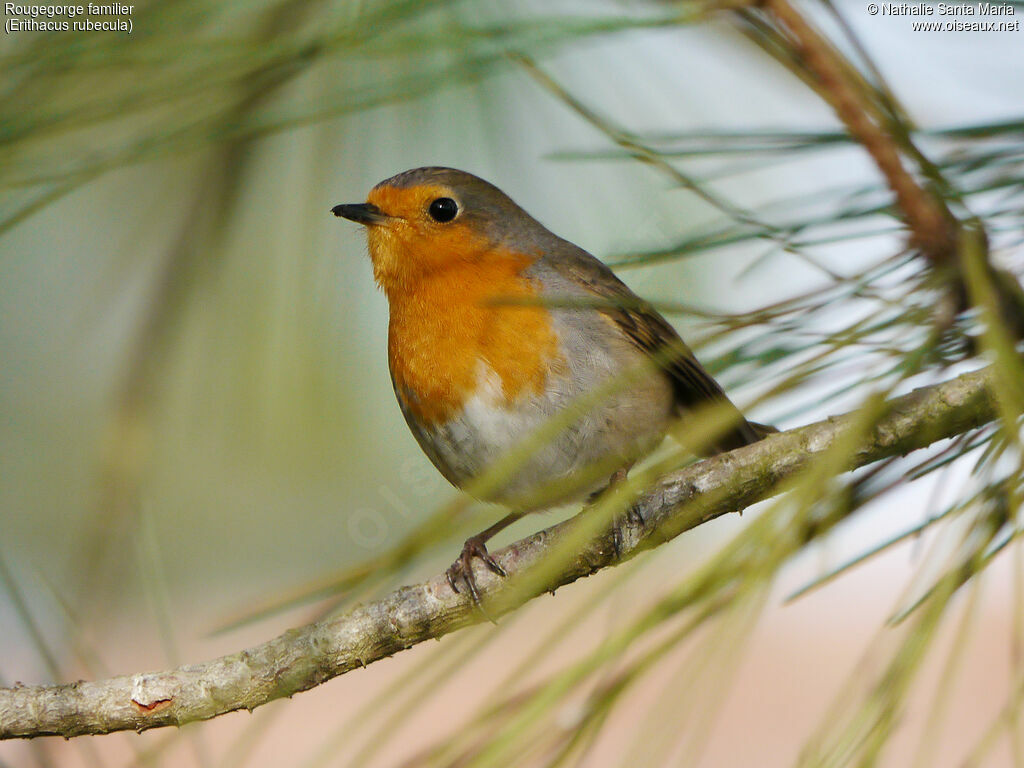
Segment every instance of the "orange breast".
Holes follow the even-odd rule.
[[[412,413],[426,425],[442,423],[456,413],[478,388],[482,361],[500,378],[502,398],[509,404],[524,394],[541,391],[549,371],[562,363],[549,311],[545,307],[499,304],[537,298],[537,286],[521,274],[533,259],[508,252],[491,252],[485,259],[471,263],[457,263],[420,279],[402,291],[390,293],[389,363],[395,383]]]

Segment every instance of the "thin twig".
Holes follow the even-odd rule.
[[[769,10],[788,33],[788,40],[819,85],[818,91],[830,104],[841,121],[871,156],[890,187],[913,235],[914,243],[935,263],[947,263],[955,252],[956,243],[955,228],[956,221],[939,199],[922,187],[904,167],[897,144],[884,128],[871,119],[871,109],[862,104],[857,90],[850,82],[844,71],[844,62],[836,55],[832,47],[787,0],[765,0],[764,7]]]

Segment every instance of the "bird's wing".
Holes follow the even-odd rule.
[[[763,437],[734,406],[714,378],[708,373],[672,326],[652,307],[633,293],[607,266],[585,251],[563,240],[567,247],[558,248],[557,257],[550,253],[544,261],[572,284],[580,287],[596,298],[607,300],[607,306],[599,306],[597,310],[612,320],[622,331],[627,339],[652,358],[670,376],[677,404],[686,412],[711,403],[725,404],[735,410],[737,426],[719,440],[717,448],[727,450],[754,442]]]

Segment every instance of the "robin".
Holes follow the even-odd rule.
[[[480,497],[512,509],[506,517],[468,540],[446,575],[456,593],[462,581],[475,601],[479,601],[472,562],[475,557],[500,576],[506,573],[487,551],[486,541],[526,513],[589,496],[625,476],[631,465],[661,442],[671,426],[700,407],[714,406],[728,415],[729,425],[703,453],[725,451],[757,441],[771,428],[749,424],[665,319],[589,253],[552,233],[492,184],[463,171],[439,166],[408,170],[375,185],[365,203],[336,205],[332,213],[365,226],[375,280],[387,297],[390,312],[388,356],[393,387],[402,412],[419,445],[443,476],[462,489],[556,416],[576,406],[580,412],[497,483],[490,483]],[[581,398],[596,391],[602,396],[581,408]]]

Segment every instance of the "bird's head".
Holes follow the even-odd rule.
[[[336,215],[367,226],[369,250],[376,281],[390,297],[396,291],[408,290],[423,277],[453,268],[484,267],[489,260],[506,259],[512,254],[523,255],[542,227],[498,188],[471,174],[450,168],[426,167],[407,171],[380,182],[370,192],[365,203],[337,205],[331,211]]]

